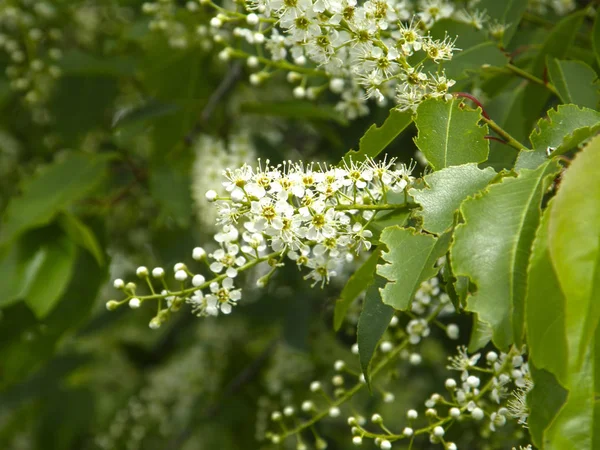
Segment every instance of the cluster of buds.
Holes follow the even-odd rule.
[[[352,442],[359,446],[368,435],[360,432],[368,421],[365,417],[357,414],[355,408],[348,405],[353,397],[366,386],[366,380],[359,368],[358,358],[351,360],[336,360],[333,365],[333,373],[329,382],[316,380],[308,386],[309,395],[296,404],[290,402],[271,415],[272,423],[271,431],[264,435],[274,443],[282,443],[287,439],[293,438],[301,442],[306,431],[312,428],[315,422],[323,420],[344,420],[345,413],[351,411],[353,415],[346,420],[352,428],[353,434]],[[420,319],[410,319],[416,315],[412,313],[400,313],[393,316],[374,356],[370,380],[371,390],[378,405],[395,403],[392,381],[399,363],[410,366],[418,366],[422,361],[419,347],[433,325],[446,329],[439,321],[440,316],[452,308],[446,295],[435,295],[429,300],[427,315],[424,310]],[[377,444],[380,448],[390,448],[391,442],[383,438],[376,438]],[[359,348],[356,342],[351,348],[351,353],[358,356]],[[376,413],[373,417],[373,423],[382,423],[381,415]],[[424,283],[424,287],[437,283],[430,280]]]
[[[6,74],[10,81],[11,89],[23,94],[23,99],[29,104],[35,106],[42,104],[49,96],[54,80],[62,74],[57,62],[63,57],[59,46],[63,36],[57,21],[59,10],[49,2],[36,2],[23,0],[0,6],[0,51],[6,52],[10,58],[10,62],[6,69]],[[47,115],[42,111],[33,118],[40,122],[47,120]]]
[[[406,439],[412,441],[416,435],[428,435],[431,443],[437,443],[447,450],[457,450],[458,446],[453,442],[446,440],[446,434],[450,426],[455,422],[469,420],[486,423],[486,427],[492,432],[506,425],[508,419],[517,419],[520,424],[526,424],[527,412],[525,396],[533,386],[527,365],[520,350],[513,348],[507,353],[488,352],[485,359],[486,367],[479,367],[480,354],[469,355],[464,347],[459,347],[458,355],[451,357],[449,369],[461,371],[460,379],[448,378],[445,383],[446,394],[433,393],[424,403],[427,425],[418,427],[419,411],[411,409],[406,412],[407,423],[400,433],[394,433],[384,425],[384,420],[380,414],[373,414],[372,422],[382,429],[378,432],[369,431],[352,416],[347,423],[352,426],[353,444],[360,445],[365,438],[373,439],[380,449],[391,449],[394,442]]]
[[[291,260],[299,268],[307,271],[305,278],[316,284],[324,285],[337,274],[345,263],[350,262],[360,253],[371,249],[373,233],[370,228],[380,214],[409,208],[406,191],[414,181],[410,169],[403,165],[396,166],[394,159],[378,162],[368,159],[359,163],[348,161],[339,166],[319,165],[287,162],[276,166],[267,164],[256,167],[245,165],[240,168],[225,170],[223,186],[227,195],[222,197],[214,190],[209,190],[205,196],[217,208],[217,224],[220,230],[213,236],[219,248],[208,254],[201,246],[193,250],[193,259],[207,263],[204,274],[191,272],[183,262],[174,265],[174,279],[181,285],[179,290],[170,289],[165,280],[165,270],[159,267],[151,270],[145,267],[138,267],[137,276],[145,281],[151,293],[144,296],[137,295],[135,283],[125,283],[122,279],[115,280],[114,286],[126,295],[122,301],[110,300],[106,307],[112,310],[125,303],[136,309],[146,300],[159,300],[159,311],[149,324],[156,329],[185,302],[192,305],[194,313],[200,316],[228,314],[241,297],[241,290],[235,287],[235,280],[239,273],[263,263],[270,269],[257,282],[258,287],[264,287],[285,260]],[[185,287],[190,280],[192,287]]]

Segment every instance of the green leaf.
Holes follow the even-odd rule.
[[[381,249],[377,248],[369,257],[352,275],[348,280],[340,294],[340,298],[335,302],[334,317],[334,330],[339,331],[349,307],[352,303],[373,281],[377,264],[381,254]]]
[[[555,109],[548,110],[547,117],[540,119],[536,127],[532,132],[529,138],[534,150],[520,152],[515,167],[516,171],[523,168],[535,169],[547,161],[549,152],[551,156],[560,155],[566,153],[597,133],[600,129],[600,112],[587,108],[582,108],[575,105],[560,105]]]
[[[347,125],[348,122],[342,114],[330,106],[324,105],[319,105],[312,102],[292,101],[283,101],[279,102],[245,103],[241,105],[241,111],[245,113],[266,115],[303,120],[332,120],[341,125]]]
[[[478,10],[485,11],[492,21],[507,25],[507,27],[502,38],[502,45],[506,48],[517,30],[519,24],[528,6],[526,1],[518,0],[507,0],[503,1],[491,0],[484,0],[477,5]]]
[[[384,229],[380,241],[387,246],[388,251],[383,253],[382,258],[388,263],[377,266],[377,273],[390,281],[381,291],[382,302],[399,310],[409,310],[413,297],[423,282],[435,276],[439,270],[435,265],[437,260],[446,253],[450,242],[451,233],[447,233],[438,238],[428,234],[423,234],[413,229],[402,228],[395,226]]]
[[[494,170],[488,167],[484,170],[479,170],[476,164],[467,164],[459,166],[452,166],[425,176],[426,189],[412,189],[408,192],[422,208],[415,214],[423,218],[423,229],[439,235],[447,231],[453,225],[455,213],[464,199],[486,187],[496,174]]]
[[[104,256],[103,251],[96,237],[90,227],[89,227],[76,216],[70,213],[64,213],[59,216],[58,223],[69,237],[74,242],[81,247],[89,251],[91,255],[95,258],[99,266],[104,266]]]
[[[580,61],[567,61],[549,57],[547,62],[548,70],[551,81],[558,92],[563,103],[573,104],[594,109],[597,108],[600,97],[597,74],[591,67]]]
[[[188,226],[192,213],[192,204],[189,179],[185,176],[166,163],[159,165],[155,165],[150,173],[149,184],[150,191],[155,200],[160,203],[164,214],[173,218],[181,226]]]
[[[493,336],[493,330],[489,323],[481,321],[476,316],[474,321],[474,325],[471,331],[471,334],[468,346],[468,351],[472,353],[484,347],[492,340]]]
[[[591,37],[595,56],[598,64],[600,64],[600,16],[596,14],[596,16]]]
[[[534,171],[524,170],[516,177],[503,179],[501,183],[492,185],[480,194],[463,202],[460,210],[465,221],[456,227],[451,252],[452,265],[456,276],[467,276],[476,287],[476,292],[469,295],[467,302],[467,310],[474,312],[481,321],[488,323],[492,327],[494,344],[504,350],[514,342],[518,345],[522,344],[524,302],[528,261],[535,232],[540,219],[540,207],[543,196],[551,180],[561,170],[557,163],[551,162]]]
[[[531,371],[534,387],[527,395],[527,402],[530,409],[530,415],[528,419],[528,425],[532,441],[538,448],[543,448],[543,434],[566,401],[568,391],[565,390],[558,382],[552,373],[535,367],[535,365],[530,362],[529,366]]]
[[[434,99],[426,100],[419,105],[415,122],[419,131],[418,136],[415,140],[416,145],[424,154],[432,166],[437,170],[454,165],[483,162],[487,159],[489,150],[489,143],[485,138],[487,132],[487,125],[480,126],[481,115],[480,110],[469,110],[462,108],[460,99],[453,98],[448,101]]]
[[[359,162],[364,160],[369,157],[374,158],[377,156],[394,141],[394,139],[412,123],[412,114],[406,112],[402,112],[392,109],[384,123],[378,128],[375,123],[370,127],[360,140],[358,152],[351,150],[347,152],[343,159],[348,162],[353,161]]]
[[[508,58],[498,47],[494,42],[486,41],[461,51],[454,55],[451,60],[444,64],[444,71],[448,77],[456,80],[460,80],[469,77],[471,72],[476,72],[481,70],[482,66],[487,66],[504,67],[508,62]]]
[[[132,55],[124,56],[105,56],[101,58],[95,58],[92,54],[83,52],[79,50],[71,50],[64,55],[60,61],[60,67],[64,75],[96,76],[100,75],[117,77],[130,76],[134,75],[136,67],[136,62]]]
[[[357,338],[359,353],[359,360],[367,385],[370,389],[370,381],[369,366],[378,343],[386,330],[394,314],[394,309],[382,303],[381,288],[385,286],[387,282],[383,277],[376,276],[372,284],[367,288],[363,308],[359,319],[357,331]]]
[[[106,280],[108,264],[100,268],[91,255],[86,252],[78,252],[73,275],[70,280],[66,291],[56,303],[57,305],[43,321],[43,326],[23,304],[17,304],[3,310],[3,325],[0,329],[1,336],[0,341],[0,390],[10,384],[22,381],[27,375],[47,361],[53,353],[57,344],[67,331],[76,329],[86,321],[96,301],[97,293]],[[23,333],[29,333],[30,339],[23,339]],[[101,231],[97,230],[94,234],[101,236]],[[13,324],[17,324],[10,333]]]
[[[556,110],[552,109],[548,111],[548,118],[539,120],[536,128],[530,136],[530,140],[534,149],[546,152],[550,149],[553,156],[563,154],[577,146],[587,139],[595,135],[600,129],[600,112],[587,108],[581,108],[575,105],[559,105]]]
[[[3,308],[23,299],[29,283],[30,274],[35,273],[31,267],[34,263],[34,256],[39,246],[43,243],[43,239],[38,239],[38,233],[29,233],[24,235],[10,245],[0,249],[0,308]]]
[[[0,246],[9,242],[17,237],[26,230],[48,224],[56,214],[74,202],[82,198],[98,184],[105,174],[110,157],[77,153],[72,153],[62,160],[57,161],[45,168],[42,172],[31,178],[22,186],[22,196],[13,198],[9,204],[5,213],[3,228],[0,234]]]
[[[525,314],[527,339],[530,360],[539,370],[546,369],[562,383],[566,384],[568,362],[566,333],[565,326],[565,299],[552,264],[548,247],[548,226],[552,204],[550,204],[544,213],[534,241],[528,272]]]
[[[548,35],[540,51],[537,55],[533,63],[532,74],[543,79],[546,66],[546,58],[550,56],[561,59],[566,57],[585,16],[587,10],[582,10],[565,17],[553,27],[551,31]],[[526,112],[524,115],[524,127],[528,130],[532,127],[535,121],[545,107],[551,94],[549,90],[544,86],[532,83],[528,83],[525,89],[522,107]]]
[[[47,242],[38,249],[29,267],[28,284],[24,294],[25,302],[39,319],[46,317],[55,306],[64,292],[71,278],[76,258],[76,246],[64,235],[56,239]]]
[[[544,434],[543,449],[548,450],[593,450],[594,408],[594,361],[592,357],[596,346],[592,344],[587,350],[581,369],[573,374],[567,387],[569,391],[566,401]]]
[[[550,214],[548,236],[551,259],[562,291],[566,299],[565,308],[566,325],[569,355],[569,369],[573,374],[580,367],[600,320],[600,183],[598,179],[600,168],[600,137],[595,137],[573,161],[563,178]]]

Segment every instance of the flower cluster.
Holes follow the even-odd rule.
[[[193,146],[196,155],[192,172],[192,196],[197,208],[197,217],[200,223],[210,230],[214,230],[217,220],[217,211],[204,195],[207,191],[216,187],[218,195],[225,196],[226,192],[224,187],[220,187],[223,171],[230,167],[238,167],[256,160],[256,151],[248,132],[233,134],[227,144],[223,141],[208,135],[200,135]]]
[[[356,405],[348,406],[351,400],[366,384],[357,361],[336,360],[330,384],[315,380],[309,385],[310,396],[296,405],[289,399],[280,410],[271,413],[272,431],[265,434],[272,443],[281,443],[293,437],[304,446],[304,434],[318,420],[340,420],[346,410],[352,415],[346,421],[351,427],[353,445],[361,445],[367,439],[372,439],[378,448],[391,449],[396,441],[412,441],[419,436],[429,437],[430,443],[439,444],[446,450],[456,450],[459,446],[447,438],[454,436],[447,430],[456,423],[474,422],[483,426],[487,433],[494,432],[505,426],[509,419],[515,419],[522,424],[526,423],[527,411],[525,398],[532,385],[527,363],[521,350],[514,348],[507,353],[489,351],[483,359],[480,353],[470,354],[461,345],[456,355],[449,358],[448,369],[460,371],[460,376],[445,380],[445,394],[435,392],[424,403],[424,413],[411,408],[406,414],[406,422],[401,427],[401,432],[395,433],[384,424],[383,414],[377,412],[371,416],[371,423],[380,431],[369,430],[366,417],[357,411]],[[422,360],[418,347],[431,332],[434,325],[444,330],[451,339],[458,339],[458,328],[455,324],[445,325],[439,321],[452,309],[448,295],[444,293],[438,278],[434,277],[422,284],[412,303],[420,303],[417,298],[426,298],[426,309],[394,315],[373,359],[371,374],[372,392],[380,398],[379,411],[385,411],[384,404],[393,404],[396,398],[389,385],[390,379],[381,373],[398,373],[398,363],[418,366]],[[317,436],[315,444],[318,448],[326,448],[326,442]],[[351,353],[359,355],[358,344],[353,344]]]
[[[201,246],[193,250],[193,259],[206,262],[209,276],[191,272],[183,262],[174,265],[174,279],[182,285],[180,290],[170,290],[165,280],[165,270],[159,267],[149,270],[145,267],[138,267],[137,274],[147,284],[152,294],[144,296],[137,295],[135,283],[126,283],[119,278],[113,285],[127,296],[123,301],[110,300],[106,305],[109,310],[127,302],[131,308],[138,308],[144,300],[159,300],[159,313],[150,323],[151,328],[157,328],[185,302],[191,304],[195,314],[202,316],[229,314],[242,295],[234,282],[239,273],[264,262],[271,268],[257,283],[262,288],[286,259],[307,271],[305,278],[321,286],[337,275],[344,264],[353,260],[358,254],[371,248],[373,234],[370,228],[379,215],[411,207],[407,202],[406,191],[414,181],[410,168],[403,165],[396,166],[394,159],[378,162],[368,159],[362,162],[346,161],[340,166],[335,166],[286,162],[276,166],[267,164],[256,167],[245,165],[240,168],[224,170],[223,187],[226,195],[220,195],[214,190],[206,191],[206,199],[216,205],[218,232],[213,236],[219,248],[208,254]],[[192,287],[185,288],[186,281],[191,281]],[[160,289],[156,289],[154,283],[160,283]]]
[[[5,72],[10,81],[11,89],[23,94],[23,98],[29,105],[38,106],[44,102],[50,94],[54,79],[59,77],[61,73],[58,63],[62,57],[60,46],[63,36],[57,21],[58,9],[51,2],[22,0],[18,2],[9,2],[0,6],[0,51],[4,51],[10,57],[10,62],[6,68]],[[39,107],[34,118],[37,122],[44,123],[48,121],[48,114],[43,108]]]
[[[460,379],[448,378],[445,382],[446,394],[433,393],[425,402],[425,415],[428,425],[418,429],[419,412],[413,409],[406,411],[407,422],[401,433],[394,433],[385,426],[383,418],[378,414],[373,415],[371,422],[381,428],[381,432],[370,432],[352,416],[347,422],[352,426],[353,442],[358,445],[366,438],[374,439],[376,445],[382,449],[391,449],[393,442],[424,434],[429,436],[429,442],[441,444],[445,450],[457,450],[458,446],[454,443],[446,440],[446,432],[453,423],[469,419],[476,422],[483,422],[491,432],[505,426],[508,419],[515,418],[522,424],[526,423],[527,411],[525,395],[533,387],[527,365],[521,352],[514,348],[508,353],[498,353],[491,351],[486,354],[486,367],[479,367],[480,354],[469,355],[464,347],[458,347],[458,355],[451,357],[449,369],[461,371]]]
[[[382,0],[371,0],[360,5],[354,0],[254,0],[246,2],[247,14],[224,10],[208,0],[207,4],[214,6],[219,12],[210,22],[218,42],[230,42],[230,36],[242,38],[249,44],[264,47],[271,58],[263,58],[227,46],[219,56],[225,60],[234,57],[247,58],[248,67],[262,70],[251,75],[250,82],[259,83],[270,76],[269,69],[278,68],[288,69],[288,79],[298,84],[294,91],[296,98],[315,98],[325,87],[342,96],[337,108],[350,119],[368,113],[367,99],[372,98],[382,105],[393,97],[400,110],[414,109],[426,97],[445,97],[454,82],[446,77],[438,64],[451,59],[456,49],[452,38],[434,39],[427,31],[436,21],[453,15],[456,9],[451,3],[441,0],[427,0],[419,2],[415,7],[408,1]],[[309,86],[308,77],[313,75],[330,80],[325,84]]]

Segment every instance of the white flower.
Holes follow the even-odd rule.
[[[241,289],[234,289],[234,283],[232,278],[228,277],[222,281],[221,285],[217,282],[211,283],[210,288],[211,293],[206,295],[206,300],[207,304],[206,309],[209,315],[216,315],[219,310],[224,314],[229,314],[231,311],[234,304],[241,299]]]
[[[239,246],[235,244],[227,245],[226,250],[222,248],[217,250],[208,256],[216,260],[210,264],[210,270],[217,274],[226,269],[226,273],[228,277],[233,278],[238,275],[236,267],[241,267],[246,263],[246,259],[242,256],[237,256],[240,250]]]

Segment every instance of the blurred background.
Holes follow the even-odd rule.
[[[283,73],[261,86],[249,85],[247,69],[242,62],[222,62],[205,26],[210,18],[196,2],[159,1],[160,13],[144,14],[142,2],[131,0],[0,0],[0,373],[0,450],[127,449],[248,449],[271,448],[262,442],[272,409],[305,400],[310,381],[331,378],[335,359],[350,360],[359,305],[353,305],[339,334],[332,331],[333,305],[344,283],[344,276],[324,289],[312,288],[292,266],[280,272],[265,290],[253,289],[256,278],[248,277],[242,303],[232,315],[199,320],[185,308],[157,332],[149,329],[150,310],[106,312],[105,302],[120,295],[111,285],[114,278],[132,279],[138,266],[171,268],[180,261],[193,267],[192,248],[202,244],[210,251],[214,213],[204,199],[204,191],[219,188],[221,169],[261,159],[337,162],[373,123],[383,123],[388,109],[373,106],[369,115],[349,123],[336,109],[326,92],[315,101],[295,101]],[[392,416],[422,403],[447,375],[431,369],[442,366],[457,344],[431,339],[423,344],[421,366],[401,365],[387,375],[396,403],[389,405],[363,391],[355,406],[367,417],[374,411]],[[344,418],[325,420],[319,429],[332,449],[350,448],[350,434]],[[409,130],[388,149],[404,163],[414,158],[413,130]],[[476,431],[462,430],[464,443],[476,438]],[[467,319],[456,319],[467,330]]]

